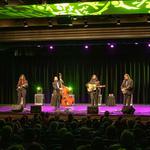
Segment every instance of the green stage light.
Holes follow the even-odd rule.
[[[38,93],[42,93],[43,90],[41,86],[37,86],[36,89],[37,94]]]
[[[42,89],[39,85],[36,89],[37,89],[37,91],[41,90]]]
[[[69,91],[72,91],[74,89],[70,86],[68,87]]]

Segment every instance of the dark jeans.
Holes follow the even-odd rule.
[[[54,91],[53,94],[53,100],[55,103],[55,107],[56,109],[60,107],[60,103],[61,97],[60,93],[56,91]]]
[[[17,103],[18,105],[23,105],[24,108],[26,103],[26,89],[25,88],[18,90],[18,102]],[[21,102],[23,103],[21,104]],[[22,102],[23,101],[23,102]]]
[[[90,97],[92,107],[93,106],[98,106],[98,95],[97,91],[92,91],[94,92],[90,92]]]
[[[130,106],[131,102],[131,94],[124,94],[124,97],[123,104],[127,106]]]

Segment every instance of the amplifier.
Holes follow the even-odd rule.
[[[34,99],[34,104],[37,105],[43,105],[44,98],[44,94],[35,94]]]

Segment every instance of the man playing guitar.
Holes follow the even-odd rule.
[[[92,106],[98,106],[98,92],[99,94],[98,89],[97,87],[100,86],[100,82],[95,74],[93,74],[90,81],[86,84],[87,90],[90,96],[90,99]]]
[[[124,77],[124,79],[121,85],[121,90],[122,92],[124,97],[123,104],[127,106],[130,106],[131,102],[131,96],[133,93],[133,81],[130,77],[129,74],[125,74]]]

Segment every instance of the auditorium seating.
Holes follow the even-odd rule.
[[[29,117],[24,115],[19,119],[12,119],[11,117],[5,118],[0,120],[0,145],[2,150],[26,150],[24,149],[31,150],[91,150],[117,150],[121,149],[130,150],[149,150],[150,130],[150,121],[147,120],[146,122],[141,121],[141,118],[128,119],[123,116],[119,117],[115,120],[111,120],[108,110],[105,114],[98,119],[93,119],[89,116],[78,119],[74,118],[73,114],[68,114],[68,119],[64,120],[59,117],[59,115],[53,117],[48,114],[41,113],[40,115],[35,114],[33,118],[27,118]]]

